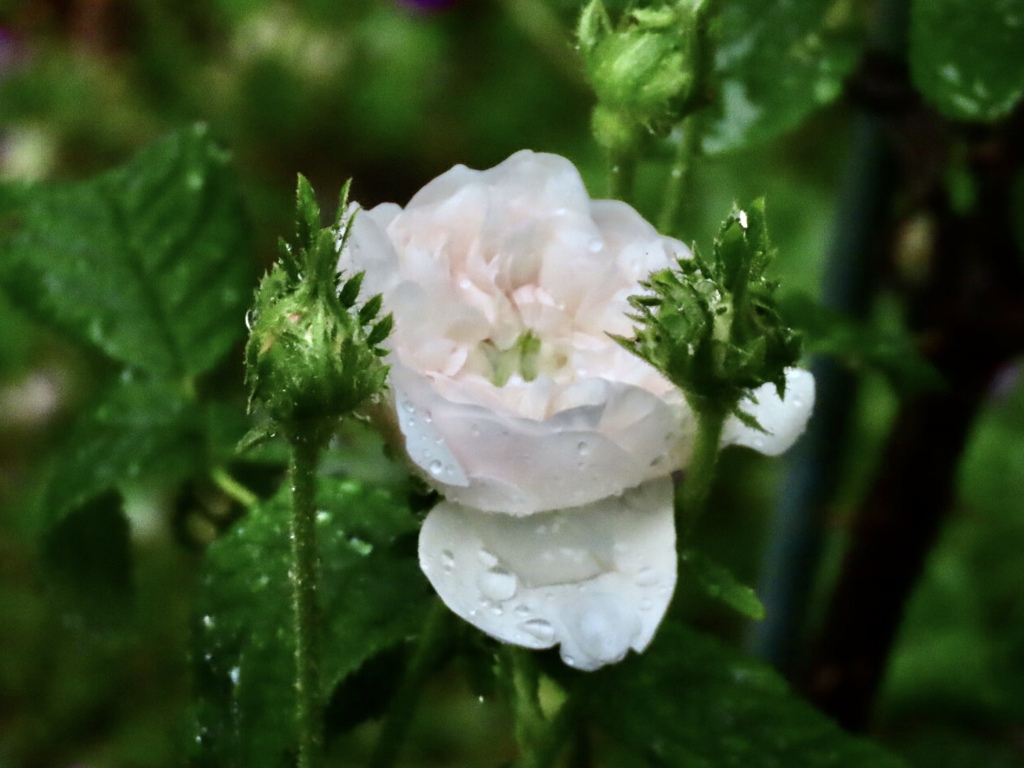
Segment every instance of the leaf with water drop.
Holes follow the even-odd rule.
[[[194,679],[197,699],[190,714],[192,762],[198,766],[284,766],[294,745],[294,643],[289,566],[289,494],[285,488],[274,499],[257,506],[208,550],[195,611],[193,638]],[[370,659],[387,649],[397,647],[420,630],[432,600],[427,583],[420,573],[414,557],[416,522],[404,504],[382,491],[370,489],[352,480],[322,480],[318,498],[317,531],[322,567],[320,598],[324,624],[321,673],[325,697]]]
[[[914,83],[926,98],[948,117],[958,120],[991,121],[1006,116],[1024,95],[1024,56],[1021,52],[1024,39],[1024,0],[974,0],[967,6],[960,0],[916,0],[911,5],[909,62]]]
[[[14,226],[0,245],[0,284],[20,307],[37,319],[53,326],[120,362],[163,376],[185,376],[205,372],[219,361],[244,331],[243,317],[253,283],[248,231],[239,193],[224,152],[216,147],[202,126],[178,132],[150,146],[125,165],[89,181],[36,187],[24,195],[12,214]]]
[[[785,681],[771,668],[676,622],[665,621],[651,647],[641,656],[635,656],[585,679],[576,695],[590,704],[590,715],[608,741],[610,751],[623,748],[635,764],[705,768],[740,766],[747,768],[906,768],[901,761],[871,742],[849,735],[791,691]]]
[[[841,94],[843,80],[856,63],[860,46],[850,4],[841,0],[731,0],[721,5],[715,64],[719,92],[704,137],[704,149],[712,153],[732,150],[767,140],[795,126],[814,110],[832,102]]]
[[[762,620],[765,616],[765,609],[752,588],[742,583],[726,568],[715,562],[699,551],[690,549],[682,553],[680,560],[708,596],[724,603],[748,618]]]

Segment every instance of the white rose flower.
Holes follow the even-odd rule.
[[[681,395],[656,369],[621,348],[608,334],[631,335],[627,297],[639,290],[639,281],[690,253],[681,242],[661,235],[625,202],[589,199],[575,166],[560,156],[521,151],[491,170],[475,171],[459,165],[426,185],[404,208],[388,203],[358,214],[339,266],[347,271],[365,270],[364,294],[382,293],[396,324],[388,341],[394,413],[410,459],[445,498],[426,518],[419,542],[421,567],[444,602],[457,614],[499,640],[537,649],[559,645],[565,662],[589,671],[647,647],[668,605],[677,578],[671,472],[686,465],[696,422]],[[733,418],[726,426],[722,442],[744,444],[771,455],[783,452],[802,431],[813,402],[813,379],[806,371],[789,370],[785,401],[766,385],[746,407],[770,433],[754,432]]]

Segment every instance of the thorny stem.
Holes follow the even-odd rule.
[[[412,655],[379,735],[369,762],[370,768],[389,768],[395,764],[405,735],[411,722],[422,687],[446,645],[449,611],[440,601],[434,601],[423,627]]]
[[[320,764],[323,750],[322,725],[323,704],[319,684],[320,651],[319,644],[319,621],[317,597],[319,577],[319,557],[316,539],[316,473],[320,452],[326,440],[316,434],[302,434],[297,430],[291,439],[292,451],[290,474],[292,486],[292,511],[290,532],[292,563],[289,571],[293,589],[296,673],[296,714],[299,736],[299,768],[314,768]]]

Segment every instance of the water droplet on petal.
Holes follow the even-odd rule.
[[[548,643],[552,641],[554,637],[554,628],[547,620],[541,619],[532,619],[521,624],[518,627],[524,632],[544,643]]]
[[[477,553],[477,560],[483,565],[488,568],[492,568],[498,564],[499,560],[494,554],[485,549],[480,549]]]
[[[642,587],[655,585],[659,581],[659,577],[656,571],[647,565],[638,571],[635,581],[637,585]]]
[[[500,568],[493,568],[479,575],[477,582],[477,586],[486,599],[496,602],[503,602],[510,599],[516,594],[518,587],[518,581],[515,575],[508,571]]]
[[[532,613],[528,605],[522,604],[513,609],[517,616],[524,617],[528,616]]]
[[[444,466],[440,460],[435,459],[431,462],[429,466],[429,470],[432,475],[437,476],[441,475],[444,469]]]
[[[577,451],[579,455],[584,457],[590,454],[590,448],[589,444],[585,441],[580,441],[577,446]]]
[[[451,573],[454,568],[455,560],[453,554],[450,550],[443,550],[440,558],[442,567],[445,573]]]

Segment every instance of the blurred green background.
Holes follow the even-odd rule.
[[[590,94],[569,39],[580,4],[571,0],[471,0],[434,4],[376,0],[0,0],[0,176],[7,182],[81,179],[123,162],[147,143],[181,125],[203,120],[231,154],[244,191],[256,250],[252,255],[254,279],[274,256],[277,237],[291,231],[295,174],[305,174],[327,201],[352,176],[353,198],[368,206],[388,200],[404,204],[421,185],[458,162],[483,169],[524,147],[563,154],[578,165],[594,197],[604,193],[604,162],[589,136]],[[102,360],[28,320],[0,292],[0,767],[176,765],[175,730],[188,697],[188,609],[203,545],[230,516],[215,489],[196,484],[174,495],[142,486],[128,502],[135,553],[133,631],[113,638],[84,630],[49,597],[35,540],[40,487],[54,471],[53,449],[110,372]],[[1024,766],[1024,394],[1015,369],[1008,369],[972,437],[960,478],[960,503],[931,558],[900,635],[875,729],[888,744],[919,766]],[[850,147],[852,112],[839,100],[784,132],[738,150],[703,158],[696,168],[685,220],[686,239],[705,247],[732,203],[765,194],[785,291],[819,292]],[[496,765],[512,755],[506,711],[490,698],[479,701],[456,668],[434,681],[406,754],[415,765]],[[749,583],[754,582],[782,465],[739,450],[725,455],[713,509],[700,532],[705,547]],[[856,425],[846,452],[839,495],[829,514],[823,586],[842,546],[845,520],[869,479],[896,400],[879,373],[860,374]],[[345,442],[332,458],[344,471],[391,485],[401,482],[366,435]],[[244,400],[240,351],[203,383],[241,411]],[[739,642],[744,628],[685,586],[683,602],[698,620]],[[653,160],[640,168],[640,212],[656,217],[664,167]],[[281,474],[273,462],[244,478],[255,487],[271,489]],[[872,4],[844,3],[855,27]],[[884,325],[899,303],[879,296]],[[355,750],[376,727],[370,722],[354,733]]]

